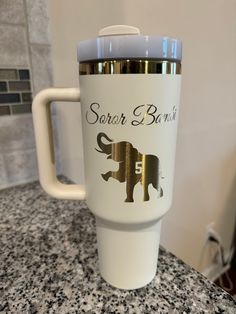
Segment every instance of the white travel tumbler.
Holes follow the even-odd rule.
[[[35,98],[33,104],[33,113],[40,181],[46,192],[55,198],[80,200],[86,199],[88,207],[96,217],[97,238],[100,273],[107,282],[116,287],[123,289],[134,289],[146,286],[154,277],[156,272],[160,237],[161,219],[171,206],[173,185],[177,126],[179,106],[181,75],[181,44],[179,40],[166,37],[140,35],[139,28],[122,25],[115,25],[100,30],[98,38],[80,42],[78,46],[79,78],[80,88],[52,88],[41,91]],[[85,186],[63,184],[57,181],[53,149],[50,112],[49,108],[52,101],[80,101],[81,105],[85,176]],[[76,146],[76,134],[74,144]]]

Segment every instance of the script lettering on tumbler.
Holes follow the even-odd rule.
[[[130,113],[132,117],[128,119],[124,113],[113,114],[109,112],[103,112],[101,104],[94,102],[90,104],[89,108],[86,112],[86,121],[90,124],[99,124],[106,125],[104,124],[113,125],[124,125],[128,122],[133,126],[147,126],[156,124],[160,124],[176,120],[177,114],[177,108],[174,104],[170,112],[160,112],[158,105],[150,104],[144,104],[136,106]]]
[[[94,124],[98,123],[103,124],[110,124],[115,125],[119,124],[124,125],[126,124],[127,120],[124,114],[124,113],[112,115],[111,113],[99,113],[100,108],[100,104],[95,102],[90,105],[90,110],[86,112],[86,119],[89,124]]]
[[[133,120],[132,120],[131,124],[134,126],[145,125],[150,125],[159,123],[168,122],[172,121],[176,119],[177,110],[176,106],[173,106],[172,112],[168,113],[158,113],[158,107],[152,104],[147,104],[145,105],[140,105],[136,107],[133,111],[133,115],[138,118]]]

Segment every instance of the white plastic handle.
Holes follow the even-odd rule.
[[[85,187],[82,185],[69,184],[71,185],[64,184],[58,181],[56,175],[55,160],[53,144],[52,129],[52,125],[50,111],[50,103],[53,101],[63,101],[80,102],[80,92],[78,88],[50,88],[42,91],[37,94],[33,102],[32,108],[34,128],[35,130],[36,146],[38,162],[40,183],[46,192],[50,195],[56,198],[62,199],[85,200]]]

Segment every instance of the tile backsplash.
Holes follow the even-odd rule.
[[[30,77],[30,73],[29,69],[0,69],[0,116],[3,115],[30,113],[31,111],[31,106],[32,98]],[[2,106],[4,108],[1,110]]]
[[[37,179],[38,175],[36,155],[34,135],[31,111],[32,97],[42,89],[53,85],[51,59],[51,49],[49,31],[48,8],[48,0],[42,0],[32,1],[30,0],[0,0],[0,189],[17,184],[31,181]],[[54,114],[53,119],[54,125],[56,122],[56,117]]]

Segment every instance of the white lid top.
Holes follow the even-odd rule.
[[[77,57],[79,62],[95,60],[127,59],[131,58],[150,59],[164,59],[181,61],[182,57],[182,44],[180,40],[167,37],[140,35],[140,32],[138,28],[132,26],[122,25],[112,25],[114,26],[109,26],[99,31],[99,37],[95,39],[87,40],[80,42],[77,47]]]

